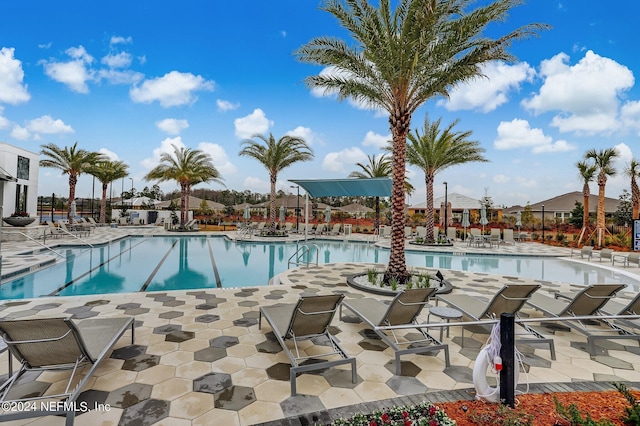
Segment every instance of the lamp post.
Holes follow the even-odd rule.
[[[56,223],[54,221],[55,201],[55,193],[52,193],[51,202],[51,222],[52,224]]]
[[[298,186],[293,186],[292,184],[291,188],[293,188],[295,187],[297,190],[296,217],[296,229],[298,233],[299,231],[299,188],[300,188],[298,184]]]
[[[542,211],[542,241],[543,245],[545,241],[545,223],[544,225],[545,219],[545,208],[544,204],[541,205]]]
[[[92,189],[91,208],[91,217],[95,219],[94,212],[95,191],[95,176],[93,176],[92,181]]]
[[[134,185],[133,187],[134,183],[134,182],[133,178],[129,177],[129,178],[131,181],[131,197],[129,198],[133,199],[134,195]],[[131,203],[133,202],[132,200]],[[132,205],[131,206],[132,208]]]
[[[122,178],[121,193],[121,210],[125,209],[124,208],[124,195],[123,197],[124,191],[124,177]]]
[[[447,181],[443,182],[445,186],[445,199],[444,204],[445,202],[444,215],[444,232],[445,238],[447,235],[448,213],[448,198],[447,200],[448,194],[448,186]]]

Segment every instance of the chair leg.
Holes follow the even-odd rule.
[[[292,367],[290,370],[290,378],[291,392],[291,396],[295,396],[297,394],[296,379],[296,373]]]

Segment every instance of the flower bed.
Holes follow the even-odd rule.
[[[369,414],[358,414],[348,419],[340,419],[333,422],[332,425],[337,426],[382,426],[386,425],[397,426],[453,426],[457,423],[449,418],[444,411],[428,402],[425,402],[418,405],[407,407],[394,407]]]

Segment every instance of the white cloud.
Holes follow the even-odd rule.
[[[99,79],[103,79],[112,84],[122,84],[124,85],[135,84],[144,79],[144,74],[131,70],[102,69],[98,71],[97,75]]]
[[[171,71],[163,76],[154,79],[146,80],[139,86],[133,87],[130,91],[130,97],[134,102],[145,103],[150,103],[154,101],[158,101],[162,107],[166,108],[174,106],[180,106],[194,103],[198,99],[194,92],[201,91],[212,91],[214,88],[214,82],[205,80],[202,76],[196,76],[190,73],[181,73],[177,71]]]
[[[9,128],[11,123],[10,122],[7,118],[3,116],[4,108],[5,107],[0,106],[0,129],[7,129]]]
[[[218,99],[217,98],[216,103],[219,111],[225,112],[231,110],[233,110],[237,109],[240,105],[239,103],[235,103],[235,104],[229,101]]]
[[[444,105],[448,111],[465,110],[480,110],[484,112],[490,112],[508,101],[508,95],[510,91],[518,90],[522,82],[531,81],[535,75],[535,71],[528,63],[524,62],[513,65],[509,65],[503,62],[494,61],[483,66],[482,73],[487,77],[479,77],[469,82],[461,84],[451,91],[449,99],[437,101],[437,105]]]
[[[110,44],[112,45],[119,44],[128,44],[132,43],[132,38],[131,36],[127,37],[117,36],[112,36],[110,40]]]
[[[355,170],[356,163],[361,162],[363,163],[367,161],[367,156],[359,147],[350,147],[337,152],[332,152],[327,154],[324,159],[322,165],[322,169],[330,172],[347,173],[347,170]]]
[[[43,44],[39,44],[38,47],[42,49],[48,49],[52,46],[52,42],[50,42]]]
[[[255,192],[264,193],[270,191],[270,182],[255,177],[247,176],[243,182],[243,188],[251,190]]]
[[[15,125],[12,130],[10,134],[11,137],[15,139],[22,140],[26,140],[30,138],[30,132],[25,128],[18,125]]]
[[[75,133],[74,129],[70,126],[66,124],[60,119],[54,119],[48,115],[44,115],[44,116],[28,121],[27,128],[32,132],[42,134],[58,134]]]
[[[97,151],[100,153],[106,156],[111,161],[119,161],[120,159],[118,155],[112,151],[111,151],[106,148],[101,148]]]
[[[157,166],[160,162],[160,158],[163,153],[173,154],[175,145],[178,149],[186,147],[182,140],[180,136],[178,136],[174,138],[167,138],[162,141],[159,147],[153,149],[152,153],[152,157],[144,159],[141,163],[143,167],[149,170]]]
[[[622,106],[620,115],[623,125],[627,128],[634,130],[640,136],[640,101],[629,101]]]
[[[535,179],[524,177],[516,177],[516,183],[517,183],[519,187],[525,187],[529,188],[536,187],[537,183]]]
[[[496,174],[493,178],[493,182],[499,184],[504,184],[509,182],[510,180],[510,178],[508,176],[501,174],[497,175]]]
[[[121,52],[117,53],[111,53],[105,56],[101,60],[101,62],[111,68],[125,68],[129,67],[132,61],[132,57],[130,53],[126,52]]]
[[[549,152],[563,152],[576,149],[575,145],[570,144],[565,141],[558,141],[554,143],[552,137],[544,135],[542,129],[536,128],[531,128],[528,120],[515,119],[510,122],[501,122],[497,128],[498,136],[494,141],[494,147],[500,150],[504,150],[531,147],[534,154]]]
[[[250,114],[244,117],[238,118],[234,120],[235,134],[238,138],[244,139],[249,138],[256,134],[262,134],[267,133],[270,127],[274,125],[274,121],[268,120],[264,112],[260,108],[256,109]]]
[[[365,136],[362,142],[362,146],[371,146],[377,149],[382,149],[387,146],[388,146],[388,142],[392,139],[392,134],[385,135],[381,135],[376,133],[372,131],[368,131]]]
[[[298,126],[293,130],[286,132],[286,135],[303,139],[308,145],[313,145],[315,141],[315,137],[311,129],[303,126]]]
[[[211,156],[212,162],[216,168],[220,173],[223,180],[227,175],[233,174],[237,172],[237,168],[230,161],[228,156],[223,147],[217,144],[208,142],[202,142],[198,144],[198,148]]]
[[[21,61],[14,58],[14,48],[9,48],[3,47],[0,51],[0,102],[16,104],[30,100],[30,95],[27,89],[27,85],[23,84],[24,74]]]
[[[573,132],[590,134],[610,132],[619,128],[621,124],[617,119],[618,109],[620,105],[619,97],[634,85],[633,73],[626,67],[611,59],[600,56],[589,50],[577,64],[569,66],[569,55],[561,53],[541,63],[540,74],[545,78],[538,94],[522,101],[522,105],[536,114],[540,114],[549,111],[561,111],[552,120],[551,125],[558,128],[561,132]]]
[[[155,123],[158,129],[162,131],[171,135],[177,135],[183,130],[189,128],[188,120],[183,119],[179,119],[181,120],[169,118],[168,119],[164,119]]]
[[[45,74],[55,81],[65,84],[73,91],[80,93],[88,93],[89,89],[86,82],[94,79],[94,72],[88,68],[93,61],[93,57],[87,53],[83,46],[69,48],[65,52],[73,59],[67,62],[47,61],[40,62],[44,65]]]

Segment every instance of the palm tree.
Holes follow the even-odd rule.
[[[317,37],[295,52],[302,62],[329,67],[332,72],[306,77],[308,87],[321,89],[330,94],[337,94],[339,100],[350,98],[360,103],[388,111],[392,137],[392,228],[390,261],[384,277],[387,282],[393,277],[404,283],[409,276],[406,265],[404,227],[406,141],[413,113],[427,101],[439,95],[447,97],[452,86],[482,76],[482,66],[492,61],[514,59],[507,49],[514,40],[537,34],[545,26],[533,24],[524,26],[496,39],[481,34],[492,22],[505,20],[508,10],[520,4],[521,0],[499,0],[469,12],[472,0],[398,0],[396,8],[392,12],[390,0],[380,0],[379,9],[369,4],[368,0],[328,0],[321,8],[336,17],[342,27],[348,31],[357,44],[351,47],[345,40],[329,37]]]
[[[453,131],[459,120],[453,122],[442,131],[440,130],[441,118],[430,124],[428,114],[425,118],[422,134],[417,130],[408,134],[407,159],[408,163],[418,167],[424,172],[426,188],[426,224],[427,232],[426,241],[435,241],[434,227],[433,187],[436,174],[449,167],[472,162],[489,162],[482,154],[485,150],[478,141],[468,140],[473,132],[469,131],[461,132]]]
[[[592,160],[594,165],[598,171],[597,182],[599,188],[598,199],[596,223],[596,229],[598,233],[598,246],[601,246],[602,240],[602,235],[603,231],[606,231],[605,224],[605,188],[608,176],[615,176],[616,172],[613,166],[613,161],[618,155],[618,154],[614,147],[597,151],[593,149],[588,150],[585,154],[585,159]]]
[[[191,192],[191,187],[200,183],[215,182],[222,184],[222,180],[218,171],[213,164],[210,155],[200,150],[188,148],[179,148],[173,144],[174,154],[166,153],[161,154],[160,164],[146,174],[145,180],[156,180],[160,182],[173,180],[177,181],[180,187],[181,195],[181,208],[180,227],[183,228],[186,221],[189,207],[189,196]]]
[[[128,176],[128,165],[121,161],[104,160],[97,163],[88,170],[88,173],[92,175],[100,181],[102,185],[102,192],[100,210],[99,223],[106,223],[106,207],[107,191],[108,185],[112,182],[125,177]]]
[[[579,245],[584,234],[589,228],[589,206],[590,190],[589,183],[594,180],[597,169],[595,165],[591,164],[584,160],[575,164],[579,172],[579,176],[583,183],[583,202],[584,208],[582,229],[578,243]]]
[[[633,208],[632,215],[632,219],[637,219],[640,212],[640,189],[636,180],[636,177],[640,176],[640,160],[632,159],[629,164],[625,171],[625,175],[629,177],[631,181],[631,191]]]
[[[78,142],[75,142],[70,148],[66,147],[62,148],[52,143],[43,145],[41,153],[45,158],[41,159],[39,163],[40,167],[55,168],[61,170],[63,175],[68,173],[69,192],[67,220],[71,223],[73,219],[71,215],[71,205],[75,199],[75,191],[78,179],[81,174],[86,172],[93,165],[105,158],[102,154],[95,152],[91,152],[77,147]]]
[[[375,155],[371,156],[368,156],[368,164],[356,163],[356,166],[360,167],[359,171],[351,172],[348,177],[361,179],[366,178],[378,178],[391,176],[391,159],[383,154],[377,160]],[[375,209],[374,228],[377,232],[379,229],[380,207],[380,196],[375,196]]]
[[[251,139],[247,139],[242,142],[243,147],[239,155],[253,158],[260,162],[269,172],[270,182],[270,223],[269,232],[275,235],[276,227],[276,210],[275,205],[277,176],[279,172],[297,162],[313,160],[313,152],[306,142],[302,138],[286,135],[276,141],[272,133],[267,137],[256,133]],[[256,137],[258,141],[253,140]]]

